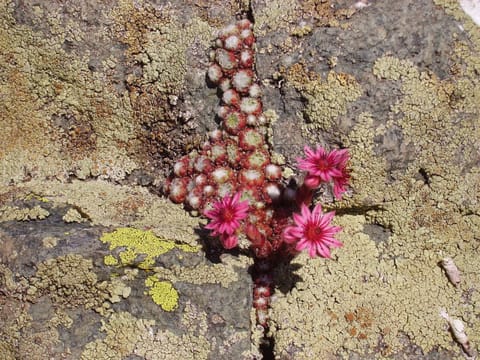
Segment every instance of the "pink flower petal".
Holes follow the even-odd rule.
[[[307,250],[311,257],[319,256],[328,258],[331,256],[330,251],[330,247],[339,247],[343,245],[341,242],[334,238],[335,234],[342,230],[340,227],[331,225],[331,222],[335,214],[333,211],[323,214],[321,205],[317,204],[312,211],[304,204],[301,204],[301,214],[296,213],[292,215],[296,225],[287,227],[284,231],[284,238],[285,242],[291,244],[297,242],[294,248],[298,251]]]
[[[212,230],[212,235],[222,235],[226,240],[226,236],[232,236],[240,226],[240,222],[247,217],[249,208],[248,201],[240,201],[241,193],[237,192],[232,196],[228,195],[213,204],[213,210],[208,210],[204,212],[205,216],[211,220],[205,227],[207,229]]]
[[[231,249],[237,246],[238,242],[238,239],[236,235],[231,235],[227,236],[223,235],[220,238],[220,240],[222,244],[225,249]]]

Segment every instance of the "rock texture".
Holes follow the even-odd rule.
[[[413,359],[464,358],[463,350],[450,333],[442,311],[463,322],[474,353],[480,347],[480,266],[477,260],[480,231],[480,29],[455,0],[358,1],[350,0],[294,1],[59,1],[0,0],[0,308],[0,354],[7,359],[267,359],[406,358]],[[257,39],[256,72],[264,87],[263,105],[271,124],[267,138],[275,151],[272,156],[292,169],[305,144],[348,147],[351,153],[352,185],[348,198],[336,203],[328,192],[318,194],[319,199],[337,212],[336,222],[344,228],[340,240],[346,245],[335,251],[333,260],[311,259],[303,255],[278,270],[270,317],[271,346],[260,346],[251,313],[250,260],[242,253],[221,254],[219,246],[208,241],[200,220],[162,197],[161,188],[175,160],[201,145],[206,131],[215,129],[216,92],[204,81],[215,31],[243,15],[253,21]],[[462,275],[459,284],[451,284],[440,263],[447,257],[452,259]]]

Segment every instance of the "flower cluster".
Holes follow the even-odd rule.
[[[211,55],[212,62],[207,73],[209,82],[217,86],[220,93],[220,105],[216,114],[221,125],[210,133],[208,139],[198,151],[194,151],[178,160],[165,184],[164,191],[174,203],[182,203],[208,218],[209,222],[205,227],[213,237],[218,237],[225,250],[235,248],[241,243],[248,243],[250,251],[255,260],[254,273],[254,303],[259,324],[266,326],[270,296],[273,291],[273,278],[270,272],[278,261],[288,260],[305,249],[311,257],[331,257],[330,248],[343,246],[334,236],[342,229],[331,224],[335,212],[323,213],[321,205],[310,208],[315,190],[322,184],[333,184],[333,193],[338,200],[347,189],[350,176],[347,167],[349,156],[347,149],[326,150],[322,146],[315,149],[305,146],[305,158],[298,158],[298,168],[306,172],[303,184],[284,185],[281,167],[272,161],[265,137],[266,117],[262,114],[261,89],[254,71],[254,49],[255,41],[250,20],[241,20],[220,31]],[[239,242],[240,236],[249,241]]]

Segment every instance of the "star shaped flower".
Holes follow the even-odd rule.
[[[301,206],[301,214],[297,213],[293,214],[295,225],[289,226],[284,230],[283,237],[285,242],[291,244],[296,244],[295,248],[297,251],[308,250],[310,257],[322,256],[320,257],[330,258],[330,247],[340,247],[344,245],[333,236],[341,230],[341,227],[330,225],[331,221],[334,216],[334,211],[322,214],[322,209],[320,204],[316,205],[312,211],[303,203]]]
[[[207,229],[212,230],[212,235],[219,235],[223,245],[226,249],[233,248],[238,242],[238,240],[234,234],[236,230],[240,227],[240,222],[247,217],[248,210],[249,208],[248,201],[240,201],[241,192],[238,192],[232,196],[227,195],[222,199],[214,203],[212,210],[207,210],[204,212],[205,216],[209,218],[210,222],[204,227]]]
[[[342,176],[342,169],[344,169],[349,158],[348,149],[333,150],[328,153],[324,148],[320,146],[314,151],[308,146],[304,146],[304,150],[306,157],[298,159],[298,168],[307,171],[307,176],[305,182],[305,184],[311,188],[316,188],[322,182],[330,182],[331,180]]]

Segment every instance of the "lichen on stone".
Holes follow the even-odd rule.
[[[30,297],[35,298],[45,295],[49,296],[54,303],[66,307],[84,306],[87,310],[91,308],[101,312],[105,308],[103,305],[110,298],[112,291],[112,285],[106,281],[100,282],[97,276],[93,270],[93,265],[92,261],[76,254],[70,254],[54,258],[48,259],[38,264],[36,274],[29,279],[30,285],[26,292]]]
[[[100,240],[105,243],[109,244],[109,249],[114,250],[118,248],[122,249],[119,254],[122,265],[131,265],[135,263],[137,258],[144,256],[144,259],[139,260],[137,266],[143,269],[148,269],[152,268],[157,257],[177,247],[175,241],[162,239],[154,235],[152,231],[145,231],[133,228],[119,228],[112,232],[103,234]],[[113,263],[112,254],[105,256],[105,262]],[[196,250],[192,247],[188,245],[187,249],[190,251]],[[183,248],[187,247],[184,243]]]
[[[472,344],[480,344],[480,330],[477,284],[480,280],[475,258],[480,216],[478,151],[480,100],[478,71],[480,42],[479,30],[467,25],[471,43],[457,37],[454,46],[452,74],[442,79],[432,71],[422,71],[412,61],[385,55],[377,59],[371,70],[378,82],[399,90],[399,95],[392,100],[389,113],[380,120],[375,112],[364,111],[359,115],[348,134],[340,134],[341,142],[352,154],[351,169],[353,193],[335,207],[342,208],[335,220],[344,228],[340,238],[345,244],[334,261],[324,262],[297,257],[291,266],[302,265],[293,273],[301,279],[295,283],[288,271],[280,274],[296,285],[284,295],[277,291],[277,301],[272,302],[272,330],[274,335],[276,356],[292,356],[296,359],[311,358],[346,357],[353,352],[366,357],[380,356],[389,357],[408,352],[411,346],[419,347],[424,355],[434,351],[447,351],[452,357],[462,358],[461,349],[453,341],[440,314],[441,307],[465,321],[467,333]],[[438,265],[445,256],[453,257],[463,279],[458,290],[450,284]],[[397,144],[394,156],[381,147],[378,140],[386,136],[394,128]],[[448,11],[456,13],[459,4],[455,2],[435,1],[449,6]],[[307,136],[317,136],[315,129],[307,129]],[[465,15],[454,15],[466,22]],[[363,215],[345,215],[358,212]]]
[[[152,275],[148,277],[145,281],[145,286],[149,288],[147,293],[151,296],[152,300],[158,305],[165,311],[172,311],[178,307],[179,294],[170,282],[165,281],[161,281],[156,277]]]
[[[105,338],[96,340],[87,344],[80,359],[84,360],[97,359],[102,360],[123,359],[128,356],[135,355],[150,360],[170,360],[183,359],[190,360],[207,359],[210,351],[215,345],[210,343],[206,338],[208,328],[206,314],[200,311],[193,305],[188,302],[182,315],[181,326],[183,334],[175,334],[169,330],[159,329],[155,326],[155,321],[137,318],[127,312],[113,313],[107,321],[103,320],[101,330],[106,333]]]
[[[42,239],[42,245],[46,248],[54,248],[58,243],[59,238],[52,236],[47,236]]]
[[[180,281],[195,284],[219,284],[226,288],[230,284],[238,280],[238,274],[232,267],[224,264],[220,264],[204,265],[200,264],[193,267],[187,267],[175,265],[169,268],[157,267],[154,270],[157,277],[162,279],[166,279],[173,282]]]
[[[50,215],[49,211],[43,208],[39,205],[30,208],[28,207],[24,207],[10,206],[6,205],[0,207],[0,221],[19,221],[40,220],[44,219]]]
[[[353,76],[343,73],[329,72],[325,80],[322,79],[319,74],[311,73],[306,74],[305,70],[302,65],[299,63],[292,66],[287,73],[287,81],[300,92],[307,102],[304,112],[306,123],[302,127],[306,136],[319,129],[324,130],[329,130],[336,122],[338,117],[347,113],[348,105],[360,97],[362,93],[362,89],[360,85]]]
[[[73,21],[61,23],[60,7],[45,8],[32,19],[32,24],[16,22],[14,7],[8,1],[0,3],[0,60],[8,80],[2,86],[2,95],[8,105],[2,109],[0,118],[4,136],[0,148],[3,155],[1,161],[0,184],[16,183],[34,177],[44,178],[50,176],[66,179],[67,172],[76,173],[82,178],[94,174],[119,180],[137,166],[119,144],[133,138],[127,98],[112,92],[102,76],[88,68],[88,55],[67,51],[63,45],[67,42],[80,43],[84,32],[79,22]],[[49,18],[48,22],[39,23],[41,18]],[[78,34],[77,38],[71,39],[70,34]],[[35,23],[42,31],[32,28]],[[121,170],[119,174],[111,169]]]
[[[120,1],[117,7],[112,10],[111,16],[122,31],[121,41],[128,45],[127,52],[137,64],[141,64],[143,69],[141,84],[154,84],[160,92],[171,94],[177,93],[183,85],[185,76],[187,72],[187,50],[193,41],[200,41],[206,48],[209,44],[212,30],[207,23],[195,17],[190,18],[185,24],[177,18],[171,6],[166,5],[159,11],[143,0],[136,4],[126,1]],[[146,26],[149,31],[144,31]]]
[[[163,198],[151,194],[148,189],[138,186],[117,185],[101,180],[87,182],[75,180],[68,183],[53,181],[33,181],[23,186],[18,186],[16,190],[20,195],[23,191],[27,193],[33,191],[37,192],[47,199],[53,200],[57,203],[68,204],[78,209],[84,217],[88,219],[93,225],[120,227],[129,226],[137,228],[148,228],[158,237],[174,241],[179,244],[185,244],[191,246],[191,251],[198,246],[198,236],[195,231],[205,220],[193,217],[180,207]]]
[[[81,213],[76,209],[74,208],[70,208],[62,218],[65,222],[69,223],[74,222],[79,223],[87,221],[87,219],[83,217]]]
[[[108,321],[102,319],[102,326],[100,330],[106,333],[105,338],[96,340],[87,344],[82,352],[81,359],[86,360],[96,359],[101,360],[120,360],[132,354],[138,342],[150,331],[155,322],[154,320],[137,319],[128,312],[112,313]]]
[[[175,334],[168,330],[159,330],[155,333],[151,332],[141,340],[144,340],[135,347],[135,354],[153,360],[174,360],[179,358],[188,360],[207,359],[210,352],[216,344],[215,341],[210,342],[206,337],[208,329],[207,315],[190,302],[186,302],[185,309],[182,318],[181,323],[184,333],[180,335]]]
[[[326,358],[336,354],[343,356],[360,349],[363,356],[374,356],[380,336],[382,343],[382,356],[387,356],[402,350],[401,334],[405,333],[426,352],[437,346],[452,349],[451,339],[444,334],[443,321],[437,312],[441,306],[451,308],[459,297],[442,275],[434,257],[423,263],[393,258],[384,254],[385,250],[362,231],[366,221],[364,217],[346,215],[336,220],[345,229],[339,237],[345,244],[334,261],[308,260],[302,255],[293,261],[292,266],[302,265],[294,272],[300,279],[290,293],[284,295],[280,293],[272,305],[272,323],[278,357],[293,351],[295,359]],[[321,279],[321,286],[317,286],[317,279]],[[276,275],[282,277],[283,273]]]

